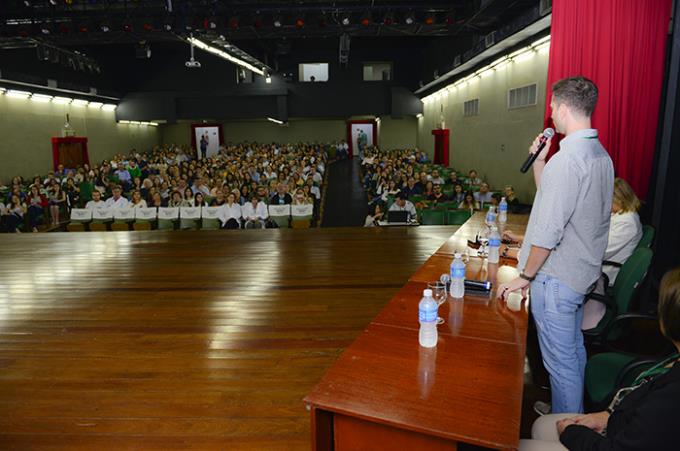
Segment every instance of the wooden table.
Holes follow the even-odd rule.
[[[440,306],[439,314],[446,322],[439,326],[439,340],[436,348],[428,349],[419,346],[417,313],[419,301],[427,282],[437,280],[440,274],[448,272],[453,251],[465,249],[467,239],[474,237],[483,224],[483,213],[477,213],[433,254],[373,320],[359,337],[342,355],[304,400],[311,412],[313,450],[325,450],[455,450],[460,442],[504,450],[518,449],[527,322],[526,303],[515,297],[507,305],[492,296],[467,295],[463,300],[449,299]],[[502,260],[499,265],[488,264],[473,252],[466,269],[466,278],[492,281],[494,287],[517,276],[514,260]],[[523,233],[527,218],[510,214],[507,229]]]

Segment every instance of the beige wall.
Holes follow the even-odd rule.
[[[306,119],[291,119],[288,126],[283,126],[267,121],[251,121],[223,122],[223,130],[225,142],[255,141],[260,142],[298,142],[307,141],[330,142],[346,138],[346,121],[335,119],[318,120]],[[379,138],[381,147],[386,149],[412,147],[416,146],[417,132],[417,122],[416,118],[393,119],[389,117],[382,117],[380,124]],[[168,125],[161,125],[162,141],[166,143],[189,145],[191,141],[191,124],[183,122],[178,124]]]
[[[291,120],[288,126],[283,126],[267,121],[249,121],[227,122],[222,123],[225,143],[232,142],[255,141],[262,143],[267,142],[277,142],[281,143],[310,141],[328,142],[346,138],[346,124],[344,120],[328,120]],[[189,145],[191,141],[191,123],[181,123],[170,125],[160,125],[163,143],[171,143],[183,145]]]
[[[424,105],[424,115],[418,122],[418,146],[432,155],[433,147],[432,129],[438,127],[443,104],[445,125],[451,130],[450,149],[450,165],[464,173],[473,168],[495,188],[500,189],[506,184],[513,184],[522,202],[532,202],[535,189],[531,173],[521,174],[518,169],[526,158],[528,146],[543,129],[548,56],[548,51],[534,53],[529,59],[513,62],[483,78],[477,78]],[[537,105],[513,110],[507,110],[507,90],[538,82]],[[463,117],[463,102],[479,97],[479,116]]]
[[[414,117],[406,117],[399,119],[395,119],[388,117],[382,117],[380,122],[379,135],[379,141],[381,149],[399,149],[412,148],[417,146],[417,134],[418,120]]]
[[[130,149],[147,150],[159,143],[160,134],[158,127],[120,124],[115,123],[115,112],[76,106],[39,103],[26,99],[17,99],[0,95],[0,180],[6,182],[12,177],[18,175],[30,177],[36,174],[45,174],[52,169],[52,157],[51,138],[61,136],[61,132],[66,119],[66,114],[70,113],[70,122],[77,135],[88,137],[88,150],[90,161],[95,163],[121,152],[127,153]]]

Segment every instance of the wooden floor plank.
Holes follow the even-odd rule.
[[[417,269],[456,229],[452,227],[422,227],[418,228],[274,230],[231,232],[152,232],[70,233],[3,235],[0,242],[0,449],[61,450],[158,449],[309,450],[309,419],[301,400],[330,366]]]

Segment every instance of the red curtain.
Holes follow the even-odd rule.
[[[599,138],[612,157],[617,177],[625,178],[642,199],[646,197],[653,162],[661,92],[664,75],[665,47],[671,11],[671,0],[553,0],[547,100],[550,100],[550,88],[554,82],[567,77],[581,75],[593,80],[599,89],[599,99],[593,117],[593,127],[599,130]],[[546,124],[550,123],[550,105],[546,104]]]

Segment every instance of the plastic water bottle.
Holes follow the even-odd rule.
[[[435,347],[437,344],[438,336],[437,327],[438,305],[432,296],[432,290],[426,288],[423,293],[423,297],[419,304],[419,320],[420,324],[419,337],[419,342],[420,346],[428,348]]]
[[[507,221],[507,211],[508,207],[507,202],[505,197],[502,197],[499,206],[498,222],[501,224],[505,224]]]
[[[498,229],[495,225],[491,225],[490,229],[489,240],[488,244],[489,248],[488,253],[488,263],[499,263],[499,251],[501,243],[501,238]]]
[[[460,253],[455,253],[450,268],[451,285],[450,292],[451,297],[456,298],[463,298],[465,291],[464,281],[465,279],[465,264]]]
[[[486,224],[490,226],[496,222],[496,215],[495,208],[492,204],[489,207],[488,213],[487,211],[485,222],[486,220]]]

